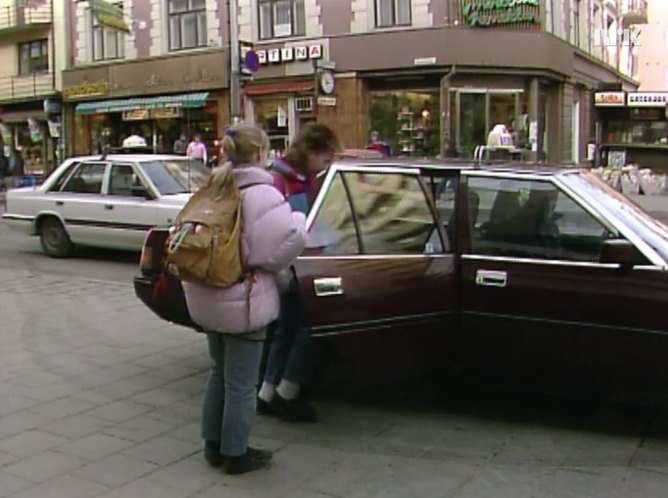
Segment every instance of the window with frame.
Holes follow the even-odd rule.
[[[471,237],[471,249],[473,254],[538,259],[546,259],[588,262],[599,262],[604,242],[611,238],[617,238],[619,234],[613,234],[597,219],[583,207],[549,181],[524,179],[506,179],[490,177],[470,177],[468,183],[468,190],[476,195],[479,200],[479,207]]]
[[[101,193],[101,189],[104,177],[106,166],[104,163],[81,163],[75,172],[69,178],[61,190],[62,192],[81,193],[88,193],[97,194]]]
[[[265,39],[294,36],[306,35],[304,0],[259,0],[260,38]]]
[[[44,39],[19,44],[19,75],[26,75],[44,72],[48,72],[49,68],[49,55],[48,40]]]
[[[375,0],[376,26],[379,27],[387,27],[411,25],[411,0]]]
[[[111,28],[100,23],[97,17],[91,13],[92,33],[92,47],[93,51],[92,55],[94,61],[119,59],[124,57],[124,53],[125,33],[119,30]],[[114,5],[122,10],[123,6],[122,3],[115,3]]]
[[[168,0],[169,34],[169,44],[170,50],[175,51],[207,46],[207,35],[206,4],[206,0]]]
[[[444,244],[436,227],[426,194],[421,185],[417,176],[398,174],[345,172],[338,174],[328,190],[310,233],[310,246],[322,248],[326,254],[416,255],[442,253]]]

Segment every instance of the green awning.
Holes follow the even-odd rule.
[[[197,108],[205,106],[209,96],[208,92],[163,96],[155,97],[142,97],[119,100],[113,100],[89,102],[84,102],[77,105],[74,111],[78,114],[88,114],[111,113],[138,110],[149,110],[171,108]]]
[[[132,31],[124,19],[123,9],[116,5],[112,4],[105,0],[88,0],[91,11],[100,24],[108,27],[114,29],[129,33]]]

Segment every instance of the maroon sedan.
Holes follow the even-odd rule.
[[[472,372],[491,372],[494,376],[511,375],[514,381],[587,381],[662,385],[668,378],[668,229],[588,171],[514,165],[480,166],[453,162],[349,159],[336,162],[328,172],[307,222],[311,245],[295,265],[309,324],[316,339],[337,349],[350,367],[402,368],[402,364],[464,365]],[[166,231],[155,230],[149,234],[135,286],[138,297],[163,319],[197,329],[190,319],[179,281],[164,274],[162,256]]]

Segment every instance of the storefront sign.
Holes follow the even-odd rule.
[[[636,92],[628,94],[628,107],[665,107],[668,103],[668,92]]]
[[[280,49],[261,50],[257,51],[258,60],[261,65],[272,63],[313,60],[321,59],[323,56],[323,47],[320,43],[315,45],[292,47],[288,47]]]
[[[594,97],[595,101],[595,106],[600,107],[623,107],[625,104],[625,92],[596,92]]]
[[[317,100],[317,102],[319,106],[328,107],[332,107],[336,106],[337,102],[337,98],[335,97],[319,96]]]
[[[151,114],[153,119],[170,119],[179,118],[183,115],[182,108],[165,108],[163,109],[157,109],[153,110]]]
[[[128,121],[145,120],[149,119],[149,109],[136,109],[138,110],[124,111],[122,114],[122,118],[124,121]]]
[[[108,92],[109,88],[108,82],[104,80],[100,80],[92,83],[86,82],[79,84],[64,88],[63,93],[64,97],[68,99],[76,99],[95,96],[103,96]]]
[[[469,0],[462,7],[462,13],[465,23],[470,26],[475,26],[486,27],[500,25],[523,23],[540,24],[540,4],[539,0]]]
[[[129,33],[131,32],[131,30],[126,22],[125,22],[122,8],[112,4],[105,0],[88,0],[92,13],[97,19],[99,23],[107,27]]]
[[[49,114],[60,114],[61,110],[61,103],[58,101],[50,99],[45,99],[43,102],[44,113]]]

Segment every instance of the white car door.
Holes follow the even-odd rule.
[[[107,162],[89,161],[80,163],[57,192],[50,192],[49,197],[53,205],[51,209],[60,215],[71,240],[76,244],[89,245],[95,245],[101,235],[101,231],[102,191]]]
[[[146,184],[139,173],[135,164],[129,161],[125,162],[115,161],[110,164],[108,180],[104,187],[104,192],[101,216],[101,221],[105,228],[105,246],[120,249],[141,250],[147,230],[155,224],[156,203],[150,189]]]

